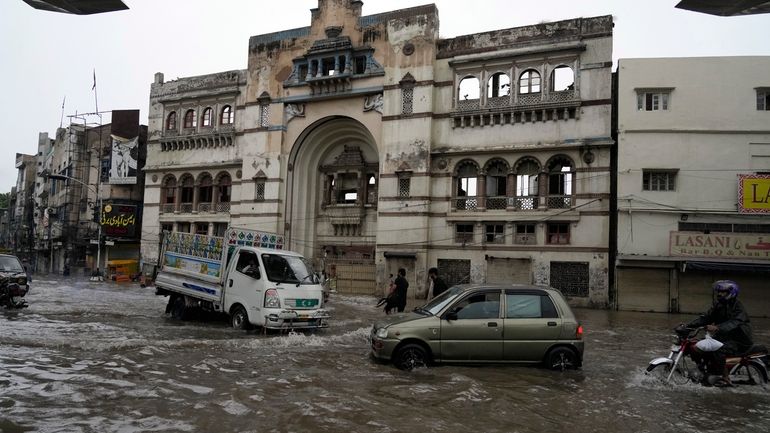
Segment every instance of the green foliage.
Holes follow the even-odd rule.
[[[8,193],[0,193],[0,208],[7,208],[9,203],[10,192],[6,192]]]

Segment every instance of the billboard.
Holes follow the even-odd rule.
[[[112,148],[109,177],[109,184],[137,184],[137,179],[138,141],[138,135],[132,139],[125,139],[111,134],[112,143],[111,148]]]
[[[136,238],[137,219],[137,206],[125,204],[105,204],[102,210],[100,222],[104,234],[109,237],[122,238]]]
[[[720,259],[739,259],[770,260],[770,235],[745,233],[719,233],[685,232],[671,231],[670,236],[669,247],[671,256],[686,257],[695,257]]]
[[[770,175],[739,175],[739,202],[738,200],[739,213],[770,213]]]

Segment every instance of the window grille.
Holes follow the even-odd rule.
[[[411,179],[408,177],[403,177],[398,179],[398,192],[400,198],[406,198],[410,197],[410,184]]]
[[[256,182],[255,193],[255,200],[258,201],[264,201],[265,199],[265,182],[263,181],[258,181]]]
[[[675,191],[676,175],[676,171],[666,170],[643,170],[643,179],[642,190],[647,191]]]
[[[411,88],[402,88],[402,114],[409,115],[413,114],[413,93],[414,89],[410,87]]]
[[[260,127],[268,127],[269,125],[269,104],[261,104],[260,107]]]

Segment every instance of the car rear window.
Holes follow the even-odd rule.
[[[531,294],[518,294],[506,293],[506,318],[558,318],[555,306],[549,297],[545,295]]]

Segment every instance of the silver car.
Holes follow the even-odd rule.
[[[528,285],[457,285],[410,313],[386,317],[373,325],[370,336],[371,352],[374,358],[392,362],[399,368],[408,370],[435,362],[450,363],[543,363],[549,368],[562,370],[581,366],[584,353],[583,330],[566,301],[559,291],[548,287]]]

